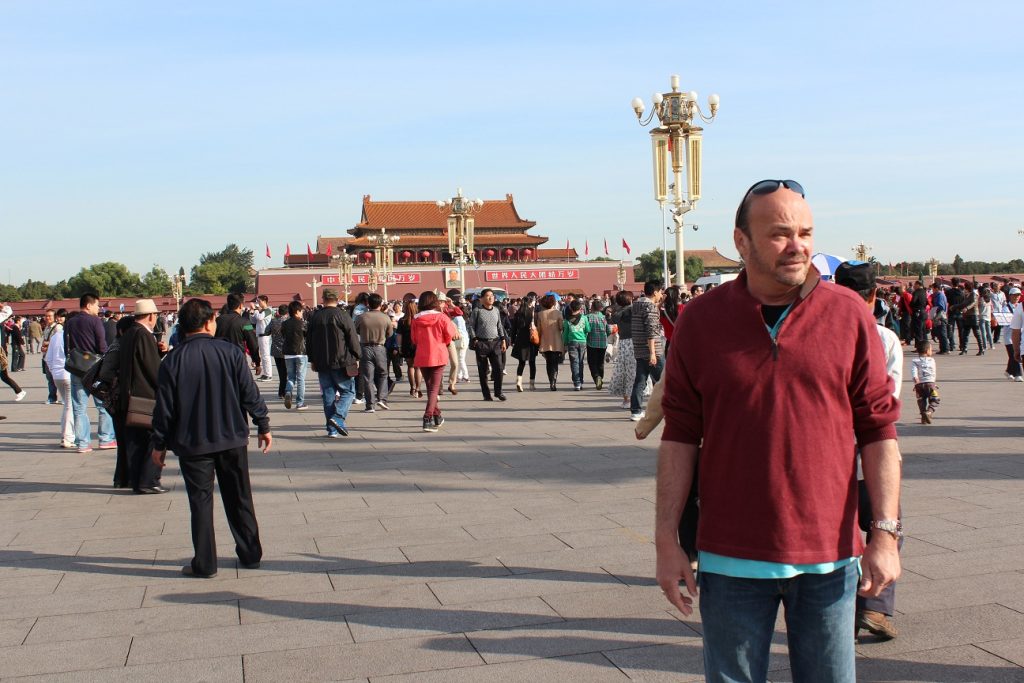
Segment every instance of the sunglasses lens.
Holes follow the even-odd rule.
[[[799,194],[803,197],[805,197],[805,192],[803,187],[797,181],[793,180],[785,180],[780,183],[788,189]]]
[[[775,192],[781,184],[781,182],[777,180],[764,180],[757,183],[751,187],[749,194],[758,195],[763,195]]]

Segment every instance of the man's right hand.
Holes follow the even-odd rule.
[[[657,547],[656,579],[666,599],[678,609],[684,616],[691,616],[693,612],[693,598],[697,596],[697,588],[692,568],[688,559],[677,542],[664,547]],[[680,591],[680,582],[682,578],[689,596]]]

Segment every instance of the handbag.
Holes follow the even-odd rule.
[[[100,355],[95,353],[86,351],[77,348],[73,348],[66,354],[65,369],[71,374],[79,378],[83,378],[88,371],[101,359]]]
[[[156,402],[155,399],[151,399],[134,396],[130,396],[128,402],[125,424],[129,427],[145,429],[152,429],[152,420]]]
[[[540,336],[539,331],[535,325],[536,324],[531,323],[529,332],[530,338],[530,343],[534,345],[540,345]]]

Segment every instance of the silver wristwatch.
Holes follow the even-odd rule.
[[[904,536],[902,524],[900,520],[875,520],[871,522],[871,528],[888,533],[895,539],[898,540]]]

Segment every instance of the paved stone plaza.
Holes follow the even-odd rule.
[[[265,555],[261,570],[238,569],[222,512],[217,508],[220,572],[215,580],[184,579],[178,571],[191,556],[187,500],[173,456],[163,477],[170,495],[141,497],[110,489],[114,457],[110,450],[83,455],[56,448],[60,407],[45,405],[37,355],[29,357],[30,370],[14,376],[28,387],[30,397],[19,405],[0,387],[0,514],[0,679],[88,681],[547,681],[702,680],[700,620],[675,614],[653,583],[653,475],[658,432],[647,442],[635,442],[628,416],[604,391],[509,393],[508,403],[483,403],[474,384],[442,402],[448,421],[436,435],[420,432],[421,404],[398,384],[390,412],[350,417],[351,438],[337,441],[324,439],[319,409],[287,413],[276,399],[271,403],[274,449],[269,455],[251,454],[252,475]],[[916,407],[906,403],[900,430],[905,463],[903,507],[908,535],[897,599],[899,639],[886,643],[861,642],[857,676],[864,681],[1024,681],[1024,386],[1002,380],[1003,349],[983,357],[939,357],[942,404],[933,426],[918,425]],[[784,625],[779,621],[772,681],[788,681]]]

